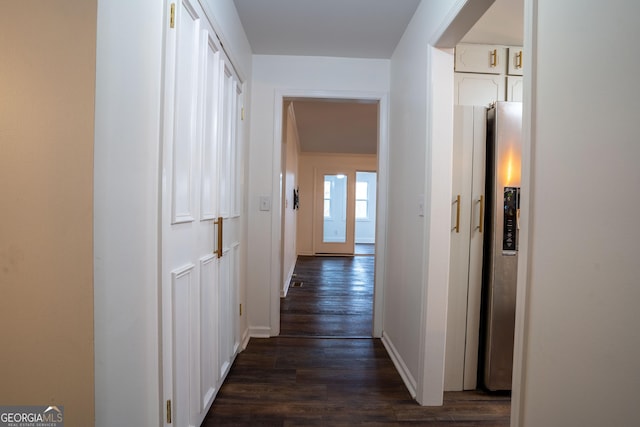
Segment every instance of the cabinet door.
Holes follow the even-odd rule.
[[[522,102],[523,100],[523,77],[517,76],[507,76],[507,101]]]
[[[508,59],[507,72],[509,75],[522,76],[523,74],[523,51],[522,47],[510,47],[508,50]]]
[[[472,105],[487,106],[496,101],[502,101],[506,100],[505,82],[505,77],[500,75],[473,74],[471,73],[455,73],[454,80],[454,103],[458,105]]]
[[[444,386],[446,391],[458,391],[476,388],[480,316],[482,269],[482,251],[483,231],[481,226],[483,218],[484,207],[486,112],[485,107],[454,106],[454,122],[452,192],[452,224],[450,254],[450,265],[445,362],[445,371]]]
[[[484,107],[474,107],[473,122],[474,136],[473,151],[471,196],[469,242],[469,265],[468,278],[464,370],[464,379],[463,390],[469,390],[475,389],[477,376],[481,301],[483,252],[483,239],[484,201],[486,165],[486,116],[487,112]]]
[[[474,134],[473,121],[473,106],[454,106],[454,119],[452,181],[452,209],[449,283],[446,338],[444,387],[446,391],[459,391],[463,389],[467,303],[469,254],[471,195],[472,191],[473,151]]]
[[[491,74],[506,74],[507,66],[507,48],[503,46],[493,45],[459,44],[455,50],[455,72],[465,72]]]

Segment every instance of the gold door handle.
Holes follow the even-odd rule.
[[[479,233],[483,233],[484,210],[484,202],[483,195],[481,195],[478,201],[479,205],[479,223],[478,227]]]
[[[213,253],[217,255],[217,258],[221,258],[223,255],[223,217],[219,217],[214,221],[214,225],[217,225],[217,246]]]
[[[516,55],[516,60],[515,67],[519,69],[522,68],[522,51],[519,51]]]
[[[455,204],[457,205],[456,210],[456,225],[450,230],[455,230],[457,234],[458,232],[459,234],[460,224],[460,220],[461,202],[460,204],[461,196],[459,195],[458,194],[456,200],[451,204]]]
[[[492,67],[496,67],[497,65],[497,49],[494,49],[494,50],[490,52],[490,66]]]

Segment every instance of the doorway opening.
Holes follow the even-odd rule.
[[[282,138],[281,163],[282,167],[281,244],[282,266],[278,306],[279,334],[299,336],[370,337],[376,336],[376,305],[382,303],[374,291],[381,285],[382,269],[376,263],[380,241],[378,230],[378,199],[385,196],[386,158],[379,155],[381,147],[386,154],[386,137],[380,137],[386,126],[386,96],[366,95],[362,97],[336,97],[282,96],[281,134]]]

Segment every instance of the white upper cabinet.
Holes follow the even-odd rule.
[[[513,46],[470,44],[458,44],[455,50],[454,104],[459,105],[467,105],[488,106],[496,101],[517,101],[522,102],[523,94],[523,47]]]
[[[507,76],[507,101],[519,102],[523,101],[523,76]]]
[[[507,74],[514,76],[523,76],[523,51],[522,47],[508,47],[508,57]]]
[[[506,92],[505,87],[506,80],[504,75],[493,75],[469,73],[455,73],[454,78],[454,104],[459,105],[467,105],[488,106],[492,103],[498,101],[505,101]]]
[[[462,72],[490,74],[506,74],[507,69],[508,47],[496,45],[460,44],[456,47],[455,54],[455,72]]]

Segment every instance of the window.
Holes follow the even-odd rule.
[[[355,213],[356,219],[368,219],[368,182],[360,181],[356,183],[356,200]]]
[[[324,217],[326,218],[330,218],[331,216],[331,181],[324,181]]]

